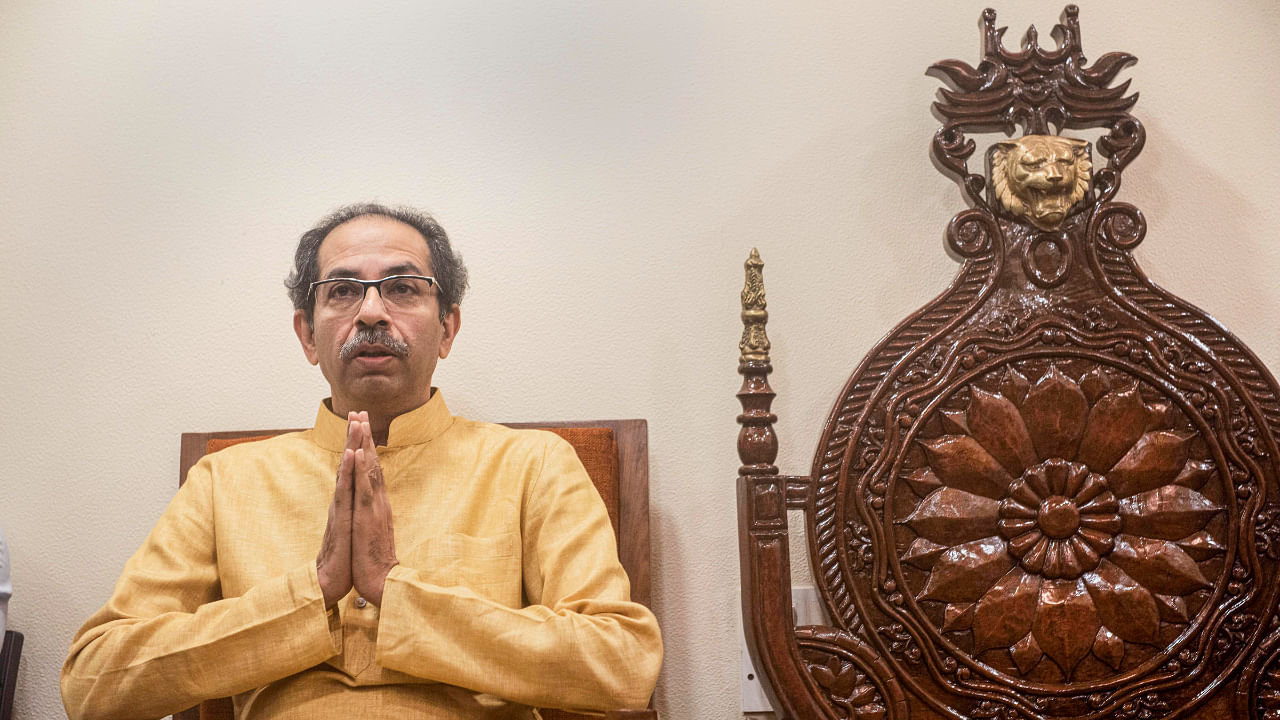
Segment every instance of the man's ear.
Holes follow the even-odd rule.
[[[450,311],[443,320],[443,325],[444,331],[442,335],[439,350],[439,358],[443,359],[447,357],[451,349],[452,344],[460,329],[461,322],[459,305],[455,303],[451,307]]]
[[[305,355],[310,364],[314,365],[318,364],[318,355],[316,349],[313,324],[308,321],[303,310],[299,309],[295,311],[293,319],[294,330],[301,344]]]

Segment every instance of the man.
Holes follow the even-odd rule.
[[[405,209],[360,204],[339,210],[301,237],[289,286],[295,307],[294,326],[308,361],[320,366],[333,395],[321,404],[313,429],[229,448],[201,459],[139,551],[129,561],[109,601],[79,630],[61,674],[64,701],[70,718],[159,717],[212,697],[233,695],[238,718],[528,718],[533,706],[602,709],[644,706],[652,690],[661,660],[661,643],[653,614],[630,600],[605,509],[571,447],[550,433],[514,430],[452,417],[430,380],[437,360],[447,357],[458,332],[466,273],[442,229],[427,216]]]

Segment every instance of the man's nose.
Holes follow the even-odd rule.
[[[372,286],[366,289],[364,297],[357,311],[356,319],[359,324],[369,325],[386,324],[389,320],[386,306],[381,296],[379,288]]]

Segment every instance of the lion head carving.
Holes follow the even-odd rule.
[[[1062,224],[1070,209],[1084,197],[1090,186],[1091,164],[1087,141],[1048,135],[1027,135],[1017,140],[997,143],[992,152],[992,181],[999,204],[1015,217],[1024,218],[1042,230],[1055,230]]]

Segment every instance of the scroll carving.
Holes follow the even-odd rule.
[[[1001,41],[1007,28],[996,28],[996,11],[989,9],[983,12],[983,59],[976,68],[960,60],[945,60],[933,65],[930,72],[945,79],[952,87],[941,91],[942,100],[933,105],[937,113],[947,120],[934,136],[933,151],[943,168],[956,175],[974,202],[985,205],[982,195],[987,179],[970,171],[967,162],[977,148],[965,132],[1012,132],[1021,125],[1028,135],[1049,135],[1052,129],[1103,127],[1111,130],[1098,144],[1109,161],[1103,187],[1106,200],[1118,190],[1120,171],[1138,155],[1146,138],[1141,124],[1126,112],[1137,102],[1137,95],[1126,95],[1130,81],[1111,87],[1118,73],[1137,59],[1121,51],[1106,54],[1088,66],[1083,53],[1077,6],[1069,5],[1064,12],[1064,22],[1053,29],[1059,47],[1053,51],[1041,47],[1035,26],[1029,29],[1020,51],[1009,51]]]
[[[808,671],[814,678],[841,720],[904,720],[907,716],[906,700],[901,689],[883,664],[863,642],[848,633],[818,626],[797,628],[796,634],[801,657]]]
[[[968,203],[947,226],[946,242],[964,263],[955,281],[937,299],[904,320],[856,366],[827,419],[802,496],[814,573],[834,626],[796,629],[784,622],[769,625],[747,595],[762,596],[762,544],[744,546],[744,617],[766,642],[754,646],[781,703],[793,718],[985,718],[1051,720],[1121,718],[1280,718],[1280,449],[1280,387],[1255,356],[1209,315],[1149,281],[1130,253],[1148,233],[1142,210],[1116,199],[1124,171],[1146,140],[1127,81],[1114,82],[1134,56],[1112,52],[1086,64],[1076,6],[1066,7],[1054,50],[1043,48],[1033,27],[1018,51],[1004,48],[993,10],[984,11],[982,62],[942,61],[931,69],[948,84],[935,108],[944,121],[931,146],[943,171],[957,177]],[[763,290],[758,257],[753,253],[743,294],[743,337],[742,477],[756,493],[739,494],[756,531],[785,545],[785,484],[776,473]],[[1024,134],[994,143],[983,175],[968,167],[977,146],[966,133],[1019,131]],[[1061,133],[1101,127],[1096,146]]]

